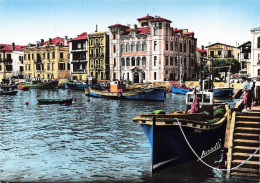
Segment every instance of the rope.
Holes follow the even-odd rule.
[[[228,171],[233,170],[241,166],[247,162],[256,154],[260,147],[260,146],[256,149],[254,153],[250,155],[250,157],[245,160],[240,164],[232,168],[225,169],[221,169],[217,167],[214,167],[208,164],[200,158],[191,146],[183,131],[183,130],[179,121],[178,118],[173,118],[177,120],[178,124],[183,135],[186,142],[194,154],[198,159],[200,161],[205,165],[215,170],[224,171]]]

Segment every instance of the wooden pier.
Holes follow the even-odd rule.
[[[232,111],[231,119],[228,121],[227,126],[226,133],[225,142],[224,146],[226,154],[226,168],[231,169],[230,171],[227,171],[226,177],[228,178],[232,176],[260,177],[260,153],[258,149],[260,145],[260,108],[254,107],[252,111],[245,111],[241,112],[241,107],[242,101],[239,101],[234,107]],[[253,156],[247,161],[245,161],[251,156]]]

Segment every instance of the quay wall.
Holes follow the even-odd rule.
[[[199,82],[197,81],[186,81],[185,84],[193,87],[199,87]],[[214,87],[227,87],[227,84],[224,82],[213,82]],[[241,89],[242,87],[242,83],[232,83],[231,82],[230,87],[236,89]]]

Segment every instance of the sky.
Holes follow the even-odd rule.
[[[35,43],[41,39],[47,40],[58,36],[63,37],[67,36],[72,39],[83,32],[91,33],[95,31],[98,24],[98,31],[109,31],[108,26],[119,23],[125,25],[129,24],[133,25],[138,23],[137,18],[143,17],[148,14],[152,16],[159,16],[171,20],[171,27],[185,29],[194,32],[197,39],[197,43],[198,47],[205,46],[218,42],[235,46],[251,40],[251,34],[250,30],[260,26],[260,0],[0,0],[0,44],[10,44],[13,42],[18,45],[26,45],[29,43]]]

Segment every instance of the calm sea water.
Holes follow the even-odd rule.
[[[150,146],[144,134],[141,129],[137,124],[133,123],[131,119],[141,113],[151,112],[158,109],[164,109],[167,113],[185,108],[184,101],[184,95],[176,95],[168,93],[165,102],[124,101],[116,100],[109,100],[98,98],[91,98],[89,103],[83,91],[59,90],[42,90],[32,89],[28,91],[19,91],[16,96],[0,96],[0,181],[19,182],[37,181],[44,182],[118,182],[126,181],[127,182],[226,182],[224,173],[207,168],[199,162],[194,162],[165,170],[152,176],[150,170]],[[73,98],[78,99],[71,106],[57,105],[37,105],[37,99],[50,98]],[[221,159],[221,155],[219,153],[213,158],[207,161],[216,167]],[[237,182],[236,178],[229,181]],[[239,182],[245,181],[240,178]],[[29,105],[24,104],[29,101]]]

